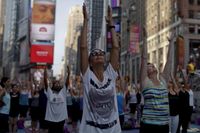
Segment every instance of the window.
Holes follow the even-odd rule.
[[[198,34],[200,34],[200,25],[198,25],[198,29],[197,30]]]
[[[160,63],[163,63],[163,48],[160,48],[158,52],[159,52],[159,57],[158,55]]]
[[[157,61],[156,55],[156,51],[153,51],[153,60],[152,60],[155,65],[156,63],[156,59]]]
[[[197,19],[200,19],[200,11],[197,11],[195,15],[196,20]]]
[[[200,5],[200,0],[197,0],[197,5]]]
[[[194,11],[193,10],[189,10],[189,14],[188,12],[189,16],[189,18],[194,18]]]
[[[191,34],[195,33],[195,25],[189,25],[189,33],[191,33]]]
[[[189,0],[189,4],[192,5],[194,4],[194,0]]]

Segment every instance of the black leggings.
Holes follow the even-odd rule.
[[[4,114],[0,114],[0,133],[7,133],[9,130],[8,119],[9,121],[9,115]]]
[[[64,131],[64,125],[65,121],[57,122],[50,122],[49,120],[48,124],[49,122],[48,127],[49,125],[48,130],[49,130],[48,133],[63,133]]]
[[[189,107],[188,110],[188,112],[186,112],[180,113],[179,118],[179,123],[177,131],[177,133],[180,133],[180,127],[182,127],[182,133],[187,133],[187,131],[189,124],[192,114],[192,109],[193,111],[192,107]]]
[[[169,125],[158,125],[146,124],[142,123],[141,122],[140,133],[169,133]]]

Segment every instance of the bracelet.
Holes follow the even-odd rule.
[[[147,57],[142,57],[142,59],[147,59]]]
[[[109,26],[109,30],[110,29],[114,28],[115,30],[115,26],[114,25],[110,25],[112,26]]]

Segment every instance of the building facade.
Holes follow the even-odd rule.
[[[3,69],[2,72],[3,76],[7,76],[13,79],[17,77],[20,79],[27,79],[27,78],[29,74],[30,67],[29,60],[29,51],[30,47],[29,42],[29,21],[31,5],[31,1],[29,0],[7,0],[5,4],[5,14],[4,27],[3,34],[4,32],[3,41],[3,42],[2,63],[2,65],[1,63]]]
[[[141,1],[135,0],[127,0],[125,1],[121,1],[121,32],[120,36],[121,42],[121,51],[120,56],[121,72],[122,76],[129,76],[132,83],[136,83],[139,79],[140,65],[140,48],[142,46],[143,40],[142,34],[142,30],[141,30],[144,25],[146,21],[146,13],[145,6],[146,1],[144,0],[139,0]],[[138,37],[138,44],[135,43],[135,47],[137,44],[139,48],[136,50],[138,51],[132,52],[130,50],[130,46],[132,38],[131,33],[132,35],[132,29],[135,27],[137,27],[138,31],[137,35]]]
[[[99,40],[102,34],[102,31],[106,32],[105,27],[103,28],[103,24],[106,24],[104,23],[105,21],[105,16],[104,18],[105,12],[105,4],[109,2],[106,0],[107,1],[97,0],[85,0],[86,5],[88,13],[89,18],[88,31],[89,31],[88,34],[88,41],[89,49],[92,49],[97,47],[101,47],[102,46],[97,46],[99,42]],[[103,30],[101,29],[105,29]]]
[[[199,0],[164,0],[166,1],[160,0],[148,0],[146,6],[147,6],[146,11],[147,13],[146,20],[148,39],[148,53],[149,61],[156,64],[161,70],[164,65],[166,61],[166,57],[168,50],[168,43],[167,39],[171,34],[174,30],[177,37],[179,35],[183,37],[184,43],[184,67],[185,69],[188,62],[191,58],[192,58],[196,60],[197,67],[199,70],[200,66],[200,65],[197,60],[199,60],[200,46],[199,38],[200,36],[200,28],[199,24],[200,24],[199,18],[200,20],[199,14],[200,16],[199,10],[198,10],[200,6]],[[176,63],[176,59],[174,59],[175,61]]]
[[[3,61],[3,36],[4,34],[3,35],[4,30],[4,26],[5,20],[4,22],[5,14],[5,1],[4,0],[0,0],[0,79],[3,75],[3,65],[2,67]]]
[[[72,72],[73,75],[76,75],[78,65],[77,62],[79,62],[79,61],[77,57],[78,51],[78,39],[80,35],[81,28],[83,23],[82,9],[83,8],[79,5],[72,7],[69,12],[68,19],[67,34],[65,42],[65,55],[64,59],[65,65],[64,69],[65,69],[67,65],[70,65]],[[63,71],[67,72],[66,71],[66,70]]]
[[[6,1],[5,10],[5,24],[3,42],[3,65],[2,63],[3,69],[3,75],[6,76],[13,78],[14,74],[16,70],[16,55],[15,57],[17,46],[17,41],[16,43],[17,37],[17,11],[18,7],[17,0],[8,0]]]
[[[17,57],[18,63],[18,70],[17,68],[19,75],[20,79],[26,80],[28,76],[29,78],[31,67],[32,67],[30,63],[30,27],[29,28],[30,21],[31,15],[30,17],[31,5],[31,1],[29,0],[18,0],[18,7],[19,5],[18,12],[17,30],[17,41],[18,47],[17,51],[18,53]]]
[[[200,0],[182,0],[184,1],[179,0],[177,1],[179,12],[178,11],[180,18],[181,22],[181,25],[178,27],[181,27],[180,33],[183,37],[185,42],[185,47],[186,51],[185,52],[186,56],[185,65],[192,57],[195,61],[197,66],[197,69],[200,69],[200,61],[199,63],[200,57],[200,10],[199,12],[200,4]]]

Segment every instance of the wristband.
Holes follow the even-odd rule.
[[[115,30],[115,26],[111,25],[110,27],[109,25],[109,29],[110,29],[114,28]]]

